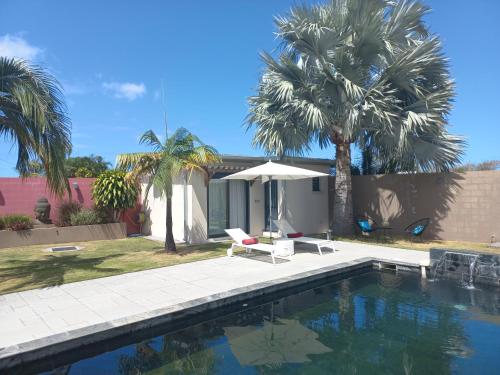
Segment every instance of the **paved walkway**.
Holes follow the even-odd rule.
[[[336,241],[337,253],[326,252],[322,257],[316,252],[296,254],[291,261],[283,261],[275,265],[271,264],[269,255],[258,257],[264,261],[243,257],[225,257],[85,281],[66,284],[50,288],[32,290],[0,296],[0,355],[4,348],[66,332],[147,312],[238,288],[289,276],[367,257],[373,257],[390,262],[401,262],[418,266],[429,262],[429,254],[424,252]]]

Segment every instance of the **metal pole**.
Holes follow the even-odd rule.
[[[269,194],[269,230],[270,242],[272,245],[272,176],[269,176],[268,186]]]

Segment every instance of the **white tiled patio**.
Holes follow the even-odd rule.
[[[417,266],[429,264],[429,254],[425,252],[345,242],[336,242],[337,253],[326,252],[321,257],[315,251],[297,253],[291,261],[283,261],[275,265],[271,264],[269,256],[264,257],[267,262],[239,256],[225,257],[91,280],[67,284],[50,288],[32,290],[0,296],[0,349],[31,341],[70,331],[135,315],[242,287],[269,281],[368,257],[373,257],[382,261],[406,263]]]

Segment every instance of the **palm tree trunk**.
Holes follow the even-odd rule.
[[[176,247],[175,242],[173,237],[172,224],[172,197],[168,196],[166,199],[166,227],[165,246],[165,250],[168,251],[176,252]]]
[[[333,140],[336,146],[336,170],[333,215],[333,233],[339,235],[351,235],[354,233],[353,222],[352,186],[351,177],[351,164],[350,143],[341,136],[335,133]]]

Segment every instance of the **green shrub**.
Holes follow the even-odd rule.
[[[9,215],[4,215],[3,220],[5,227],[11,230],[16,231],[30,229],[33,227],[32,220],[29,216],[25,215],[16,214],[13,214]]]
[[[5,228],[5,223],[2,217],[0,217],[0,230],[4,230]]]
[[[71,214],[70,218],[70,222],[72,226],[85,225],[89,225],[100,224],[102,221],[99,213],[92,209],[82,208],[81,210],[75,213]]]
[[[80,211],[82,209],[82,205],[80,203],[72,201],[65,201],[59,205],[58,210],[57,216],[58,218],[57,222],[59,226],[70,226],[71,224],[71,215],[76,213]]]
[[[94,205],[93,209],[99,217],[102,224],[113,222],[112,213],[109,209],[101,207]]]
[[[91,170],[85,167],[79,167],[75,172],[75,177],[89,178],[94,176]]]
[[[114,170],[110,170],[102,173],[95,181],[93,185],[92,195],[96,206],[110,211],[115,222],[119,220],[121,212],[126,209],[134,207],[136,203],[138,195],[138,190],[134,183],[127,180],[125,172]]]

